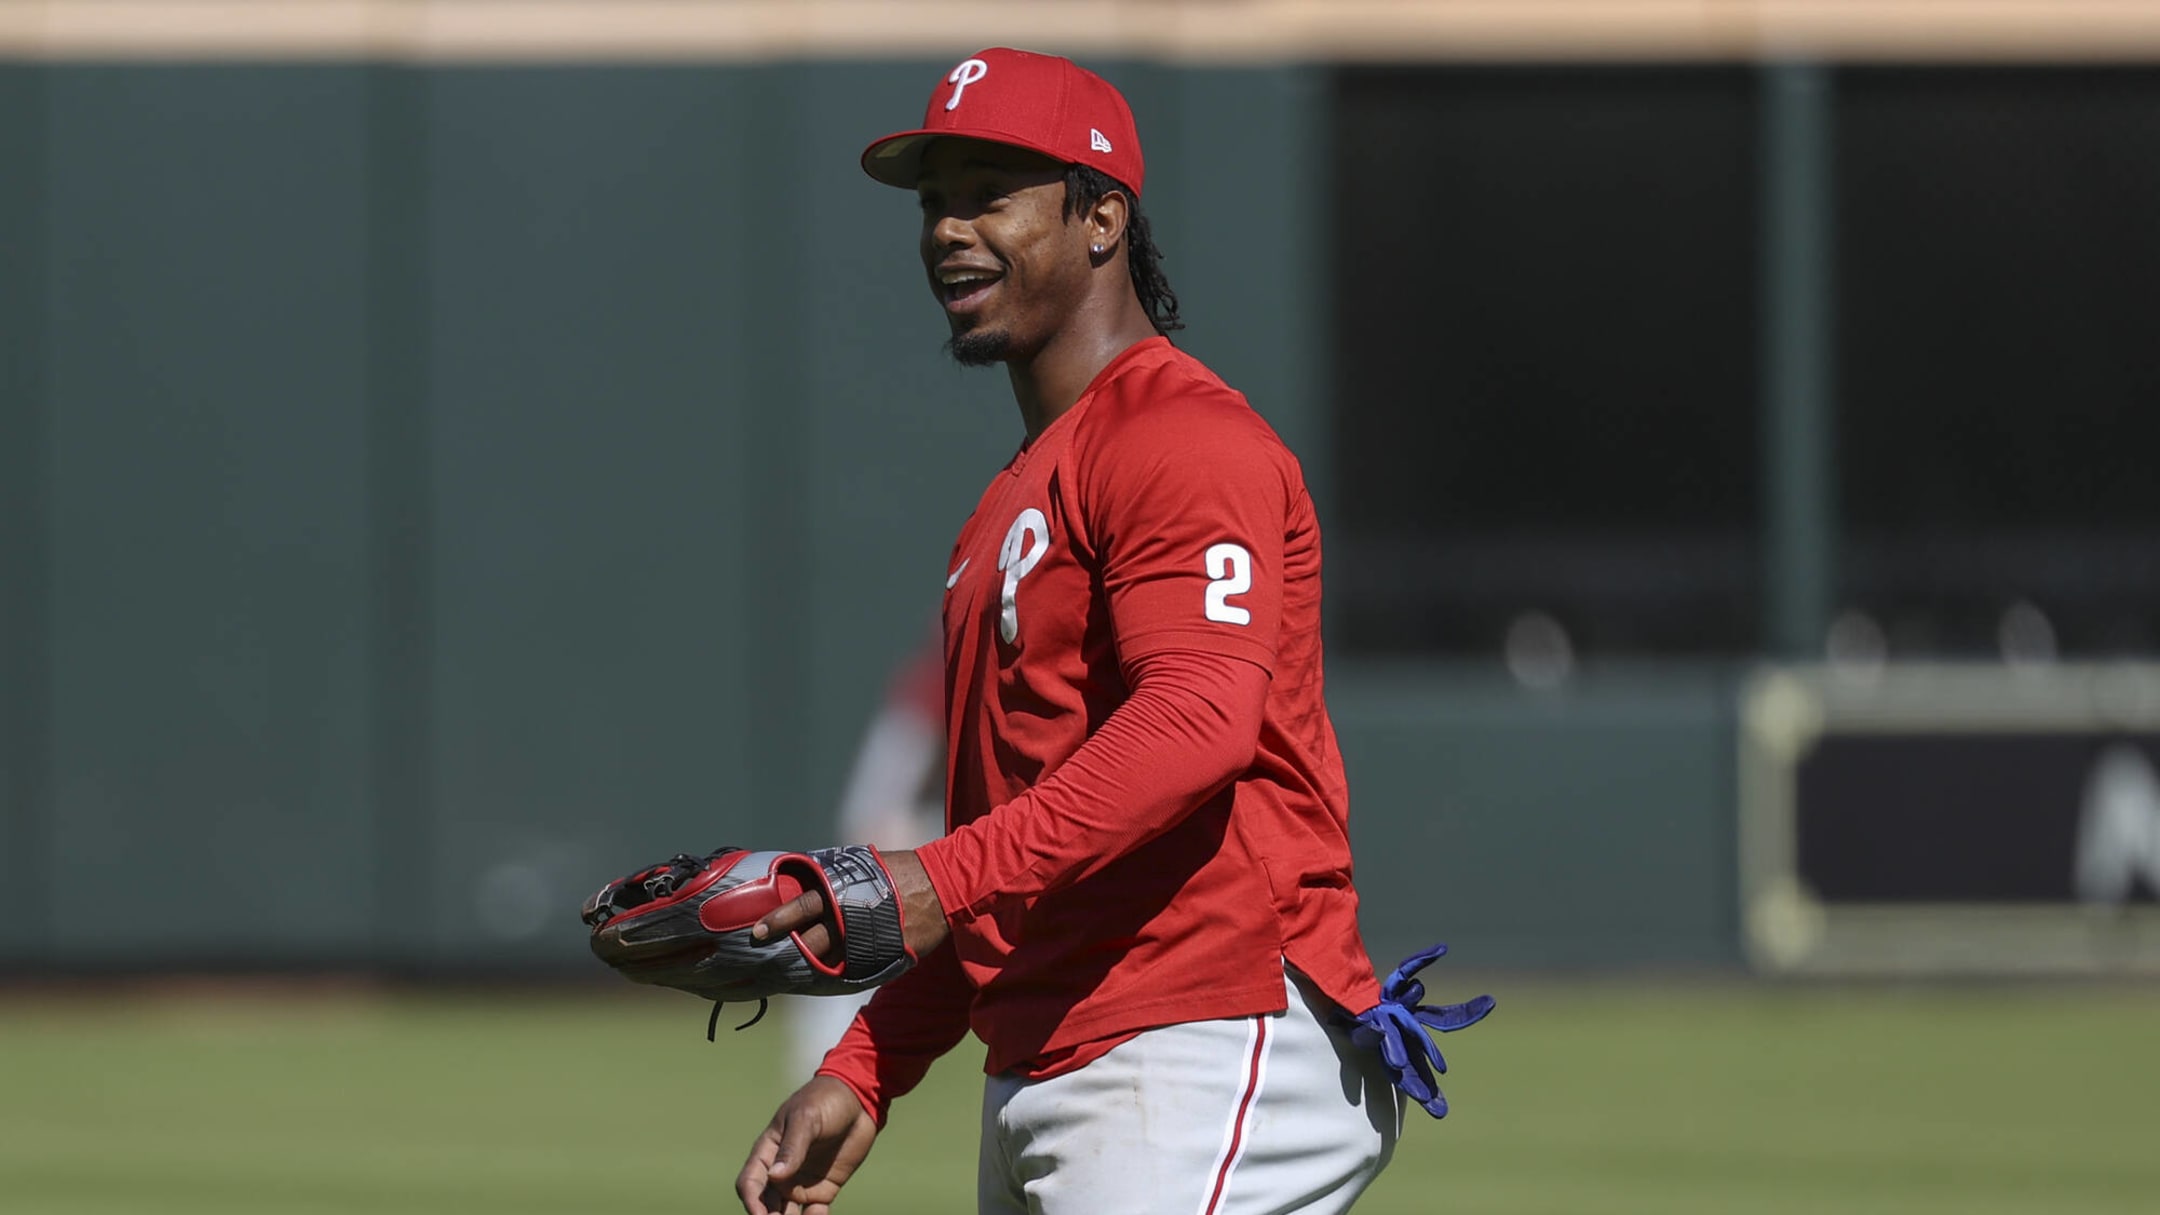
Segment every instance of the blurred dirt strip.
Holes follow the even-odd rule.
[[[0,58],[15,60],[111,60],[722,61],[819,58],[943,58],[990,44],[1014,44],[1084,55],[1143,57],[1185,62],[1657,59],[1775,59],[2160,62],[2160,0],[29,0],[27,0],[0,0]]]

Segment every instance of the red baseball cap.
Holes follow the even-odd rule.
[[[1065,58],[1003,48],[989,48],[959,63],[934,87],[921,128],[889,135],[871,144],[861,156],[862,167],[875,181],[912,190],[917,184],[922,153],[932,139],[943,137],[971,138],[1021,147],[1060,161],[1094,167],[1138,194],[1143,187],[1144,164],[1133,116],[1123,96],[1105,80]]]

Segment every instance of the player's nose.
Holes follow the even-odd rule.
[[[972,247],[975,243],[972,224],[948,212],[936,220],[929,232],[932,253],[940,256],[954,249]]]

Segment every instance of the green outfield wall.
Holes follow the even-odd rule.
[[[1020,433],[1002,376],[950,366],[914,253],[914,207],[854,167],[867,139],[913,120],[937,64],[795,64],[719,67],[0,65],[0,812],[0,950],[11,967],[585,965],[574,905],[596,879],[676,848],[824,842],[851,750],[891,667],[930,627],[951,536]],[[1338,661],[1329,687],[1351,772],[1368,933],[1385,953],[1444,937],[1477,964],[1721,964],[1734,958],[1730,687],[1694,668],[1601,676],[1540,697],[1472,669]],[[1329,464],[1324,75],[1304,68],[1184,69],[1114,66],[1149,139],[1148,205],[1191,324],[1181,341],[1245,391],[1302,454],[1325,510],[1348,492]]]

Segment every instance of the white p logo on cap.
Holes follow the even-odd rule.
[[[989,67],[983,60],[971,58],[958,65],[948,77],[948,82],[956,86],[944,108],[948,111],[956,109],[961,102],[963,93],[966,87],[985,78]]]

